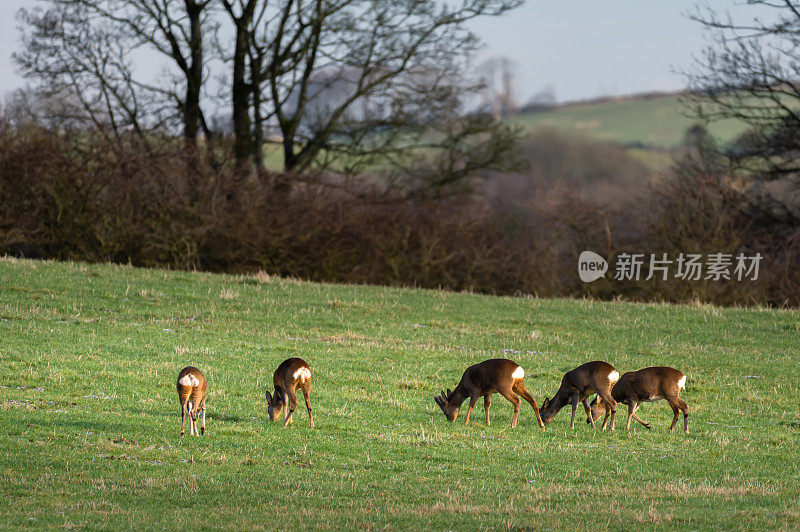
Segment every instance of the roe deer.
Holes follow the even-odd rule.
[[[179,400],[181,407],[181,420],[180,437],[184,436],[185,417],[188,411],[190,415],[190,435],[198,435],[196,424],[198,408],[202,411],[202,419],[200,431],[200,435],[204,435],[205,429],[205,407],[207,392],[207,382],[202,372],[198,369],[189,365],[183,369],[179,374],[176,384]]]
[[[636,411],[641,402],[655,401],[662,399],[666,400],[672,409],[674,416],[669,431],[673,430],[678,420],[679,410],[683,412],[684,432],[688,434],[688,406],[679,396],[680,390],[685,389],[686,375],[676,369],[668,367],[651,367],[640,370],[625,373],[615,385],[612,390],[612,397],[616,402],[628,405],[628,414],[626,429],[630,428],[631,419],[634,419],[650,430],[651,426],[636,415]],[[590,407],[590,419],[595,420],[605,413],[603,425],[604,429],[609,415],[606,403],[602,398],[595,398]],[[615,413],[611,410],[610,430],[614,431]]]
[[[524,398],[534,408],[539,426],[544,430],[544,426],[535,400],[526,390],[523,382],[524,374],[523,368],[511,360],[505,359],[490,359],[467,368],[454,391],[447,390],[434,398],[450,423],[456,419],[461,405],[466,398],[471,399],[464,424],[468,424],[472,410],[480,397],[484,396],[484,404],[487,425],[489,425],[489,411],[492,393],[498,392],[511,402],[515,408],[511,423],[512,428],[516,427],[518,417],[520,409],[520,400],[515,392]]]
[[[589,396],[596,394],[611,405],[611,412],[616,411],[616,402],[611,396],[611,390],[613,386],[620,378],[619,372],[609,363],[602,361],[593,361],[581,365],[565,374],[562,379],[560,387],[552,399],[545,398],[540,410],[542,420],[545,424],[549,423],[564,406],[571,403],[572,409],[570,428],[574,429],[576,412],[578,403],[582,402],[587,415],[591,421],[592,427],[596,428],[594,421],[590,416]]]
[[[308,413],[311,428],[314,427],[310,404],[311,386],[311,373],[309,365],[303,360],[299,358],[290,358],[281,363],[273,374],[274,394],[270,394],[269,390],[266,391],[266,399],[268,403],[268,413],[271,420],[277,420],[285,407],[283,427],[292,422],[292,416],[297,404],[297,397],[296,392],[298,388],[302,389]]]

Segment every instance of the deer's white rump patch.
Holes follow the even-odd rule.
[[[524,369],[520,366],[518,366],[514,371],[511,376],[515,379],[520,379],[524,378],[525,372],[524,374]]]
[[[678,381],[678,385],[679,389],[685,389],[686,377],[687,379],[686,375],[683,375]]]
[[[618,371],[615,370],[610,373],[609,373],[608,377],[609,381],[613,384],[619,381],[620,376]]]
[[[195,387],[200,385],[199,381],[194,375],[188,374],[182,377],[178,382],[183,386],[190,386]]]
[[[294,379],[297,380],[299,379],[301,382],[305,382],[308,378],[309,380],[311,375],[309,368],[299,368],[293,375]]]

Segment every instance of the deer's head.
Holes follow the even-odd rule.
[[[277,420],[280,416],[282,410],[287,403],[288,402],[284,391],[276,388],[274,396],[268,390],[266,393],[266,399],[268,403],[268,414],[271,420]]]
[[[449,422],[454,421],[458,416],[460,408],[460,404],[450,404],[450,398],[452,397],[452,393],[449,388],[446,392],[442,391],[440,395],[434,397],[436,403],[442,410]]]
[[[597,396],[596,396],[590,405],[590,410],[589,417],[587,417],[587,424],[591,424],[592,420],[596,421],[607,412],[607,406],[606,402]]]
[[[550,398],[545,398],[539,410],[540,415],[543,423],[547,424],[554,418],[557,412],[556,411],[554,403]]]

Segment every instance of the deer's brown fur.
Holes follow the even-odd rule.
[[[688,406],[679,395],[681,389],[685,389],[686,375],[676,369],[668,367],[651,367],[640,370],[625,373],[615,385],[612,390],[612,398],[619,403],[628,405],[628,414],[626,429],[630,428],[631,418],[651,430],[650,424],[642,420],[636,415],[636,411],[642,402],[649,402],[664,399],[671,407],[674,415],[669,431],[673,430],[678,420],[680,410],[683,414],[684,424],[684,432],[688,434],[688,421],[689,411]],[[605,413],[603,428],[605,428],[610,412],[610,430],[614,430],[615,420],[615,413],[607,408],[607,403],[602,399],[595,398],[590,407],[590,419],[596,420]]]
[[[184,436],[185,417],[187,413],[190,415],[190,435],[198,435],[196,423],[198,408],[202,413],[202,418],[200,430],[200,435],[204,435],[205,429],[205,420],[207,389],[207,383],[206,379],[201,371],[195,367],[189,366],[183,369],[179,374],[176,383],[177,391],[181,409],[181,420],[180,437]]]
[[[299,358],[290,358],[281,363],[273,374],[274,393],[266,392],[266,399],[268,403],[268,413],[271,420],[277,420],[285,409],[283,427],[292,422],[292,416],[297,404],[296,389],[302,389],[309,417],[310,427],[314,427],[310,403],[311,389],[311,373],[309,365],[303,360]]]
[[[593,428],[595,428],[594,421],[590,415],[589,397],[595,393],[611,406],[611,411],[616,411],[616,402],[611,395],[612,386],[620,379],[619,372],[609,363],[602,361],[593,361],[581,365],[565,374],[562,379],[560,387],[552,399],[545,397],[540,410],[542,420],[545,424],[549,423],[562,408],[568,404],[572,405],[570,428],[573,429],[575,424],[575,416],[578,403],[582,403]]]
[[[491,359],[469,367],[465,371],[459,383],[453,391],[447,390],[434,398],[448,420],[452,422],[457,418],[462,403],[469,397],[470,401],[465,421],[468,424],[472,410],[480,397],[484,397],[484,404],[487,426],[490,422],[489,413],[492,393],[496,392],[501,394],[513,404],[514,412],[511,423],[512,429],[516,426],[520,408],[520,400],[517,394],[527,401],[534,408],[539,426],[544,430],[544,426],[535,400],[525,388],[523,380],[525,371],[516,363],[507,359]]]

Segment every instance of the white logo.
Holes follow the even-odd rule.
[[[592,282],[604,276],[608,269],[608,263],[603,257],[591,251],[584,251],[579,255],[578,266],[578,273],[581,280],[587,283]]]

